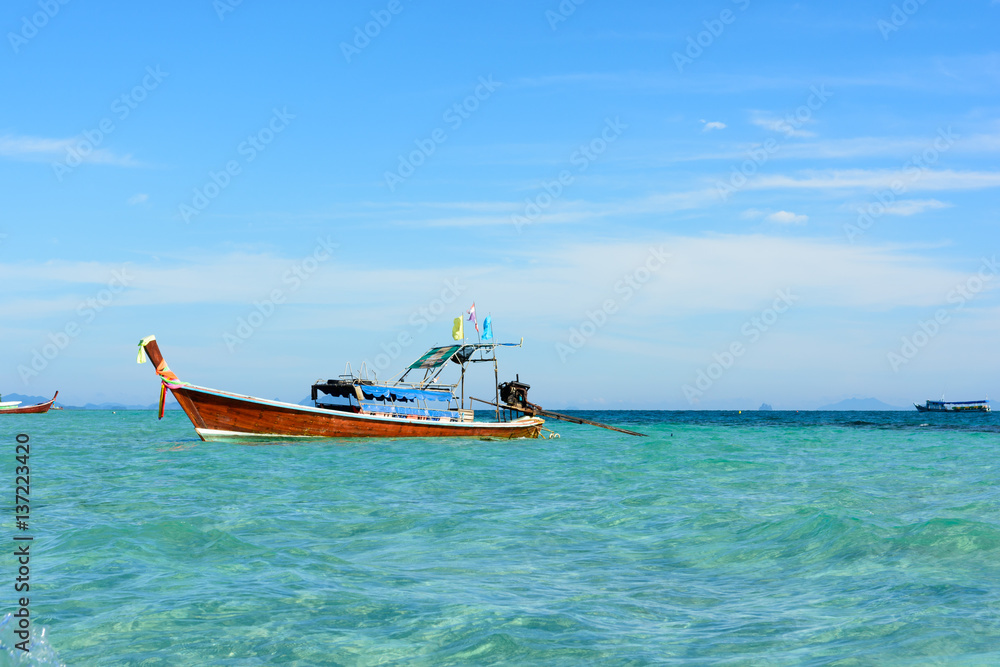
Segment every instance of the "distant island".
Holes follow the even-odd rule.
[[[824,411],[905,411],[909,409],[890,405],[874,398],[851,398],[817,408],[817,410]]]
[[[773,411],[773,409],[771,405],[765,402],[757,409],[760,411]]]

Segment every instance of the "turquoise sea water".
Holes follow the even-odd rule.
[[[473,664],[1000,665],[1000,416],[904,413],[577,413],[649,433],[641,439],[590,427],[548,422],[562,438],[530,441],[358,440],[256,446],[200,442],[183,413],[171,412],[159,423],[152,412],[66,412],[2,417],[0,438],[6,494],[4,534],[32,535],[30,610],[36,650],[28,663],[0,655],[9,664],[126,665],[393,664],[460,665]],[[28,532],[14,530],[15,433],[30,434],[31,518]],[[13,548],[4,548],[0,569],[3,610],[15,611]],[[0,626],[0,640],[11,647],[11,620]]]

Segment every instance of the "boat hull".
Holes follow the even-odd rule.
[[[991,409],[987,401],[965,402],[960,403],[938,402],[933,402],[929,401],[924,405],[914,404],[914,407],[920,412],[972,413],[990,413]]]
[[[465,437],[499,439],[538,438],[544,419],[527,417],[509,422],[494,423],[447,421],[362,413],[351,413],[304,406],[235,394],[193,385],[165,382],[203,440],[260,440],[318,438],[360,438]]]
[[[46,413],[52,406],[58,395],[58,390],[53,398],[47,402],[33,405],[4,408],[0,408],[0,414],[37,414]]]

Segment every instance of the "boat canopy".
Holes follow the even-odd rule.
[[[408,367],[410,369],[415,369],[419,368],[426,369],[433,369],[438,368],[446,364],[464,345],[453,345],[433,348],[426,353]]]
[[[450,390],[415,389],[389,386],[369,385],[361,384],[359,388],[366,399],[385,399],[395,401],[421,401],[448,402],[453,398]]]
[[[329,396],[349,399],[358,397],[356,391],[360,390],[365,400],[383,400],[405,402],[429,401],[436,402],[446,402],[451,400],[452,394],[449,388],[414,388],[410,385],[402,386],[398,385],[363,383],[352,380],[332,380],[312,385],[312,400],[316,401],[320,392]]]
[[[417,369],[433,370],[442,367],[449,361],[453,360],[457,363],[463,365],[470,360],[477,350],[494,350],[498,347],[519,347],[522,343],[466,343],[457,345],[445,346],[432,348],[417,360],[408,366],[406,370]],[[473,361],[487,361],[493,358],[473,359]]]

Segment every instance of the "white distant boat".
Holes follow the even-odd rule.
[[[915,408],[921,412],[991,412],[988,398],[987,400],[957,402],[935,401],[927,400],[925,405],[914,404]]]

